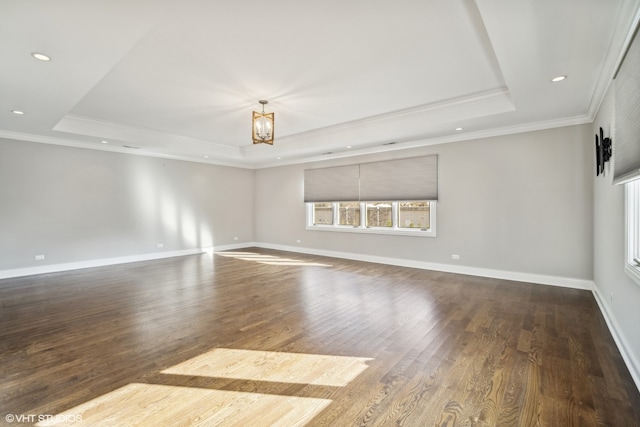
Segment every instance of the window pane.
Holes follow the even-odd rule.
[[[366,204],[367,215],[366,220],[366,227],[393,227],[392,206],[392,202],[370,202]]]
[[[360,226],[360,202],[346,202],[344,203],[339,203],[339,225],[343,225]]]
[[[640,260],[640,179],[627,184],[631,190],[629,195],[628,206],[629,209],[627,213],[630,221],[628,227],[632,234],[628,237],[633,240],[630,249],[632,252],[629,257],[632,264],[638,265],[635,260]]]
[[[398,211],[398,228],[405,228],[430,229],[430,203],[427,201],[412,201],[410,202],[399,202]]]
[[[333,210],[332,203],[313,203],[313,225],[333,225]]]

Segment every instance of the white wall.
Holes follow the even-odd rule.
[[[591,126],[582,125],[398,151],[301,165],[284,166],[256,171],[256,241],[270,245],[295,246],[303,250],[335,251],[382,257],[576,279],[589,283],[592,278],[593,192]],[[303,202],[303,170],[308,168],[414,156],[433,153],[439,155],[439,198],[437,210],[437,238],[310,231],[305,229],[305,206]],[[450,258],[455,253],[462,258],[456,262]]]
[[[342,252],[377,257],[522,273],[595,282],[595,293],[635,379],[640,385],[640,334],[636,333],[640,320],[640,287],[624,274],[624,188],[611,185],[611,175],[595,178],[593,148],[594,133],[601,125],[607,134],[613,131],[613,96],[610,90],[593,125],[576,126],[313,163],[265,169],[256,171],[124,154],[0,139],[0,272],[42,266],[253,242],[310,250]],[[305,207],[303,201],[303,170],[308,168],[431,154],[439,155],[438,238],[431,238],[309,231],[305,229]],[[460,261],[451,261],[452,252],[462,255]],[[45,254],[45,261],[34,261],[35,254]]]
[[[638,386],[640,387],[640,333],[637,329],[640,325],[640,286],[624,273],[625,257],[625,208],[624,186],[612,184],[612,175],[607,164],[605,176],[595,177],[595,165],[593,174],[594,178],[594,273],[595,291],[598,301],[609,320],[612,331],[617,339],[626,361]],[[614,97],[612,84],[593,124],[591,138],[593,147],[596,132],[602,127],[606,136],[611,135],[615,140],[614,129]]]
[[[253,230],[254,172],[249,170],[101,151],[0,139],[0,271],[155,253],[178,251],[245,242],[254,240]],[[34,255],[45,254],[45,261],[34,261]],[[164,244],[164,248],[157,248],[158,243]]]

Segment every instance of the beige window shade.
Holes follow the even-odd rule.
[[[613,137],[613,184],[622,184],[633,180],[640,179],[640,45],[636,29],[636,34],[632,40],[614,80],[615,92],[615,133]]]
[[[438,163],[436,155],[344,166],[304,170],[304,202],[370,201],[438,200]]]
[[[438,163],[436,155],[428,156],[362,164],[360,166],[360,201],[393,201],[416,200],[438,200]]]
[[[304,202],[310,202],[354,201],[359,201],[359,165],[345,166],[304,170]]]

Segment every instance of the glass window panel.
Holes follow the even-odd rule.
[[[628,228],[630,234],[629,237],[631,240],[629,262],[639,268],[639,266],[636,260],[640,260],[640,179],[627,184],[630,188],[628,204],[628,210],[627,214],[629,219]]]
[[[313,203],[313,225],[333,225],[333,203]]]
[[[338,223],[340,225],[360,226],[360,202],[344,202],[338,204],[339,208]]]
[[[366,203],[366,212],[367,210],[366,223],[366,227],[393,227],[392,202],[384,201],[382,202],[370,202]]]
[[[430,202],[426,201],[407,201],[407,202],[398,202],[398,228],[405,228],[428,229],[430,228]]]

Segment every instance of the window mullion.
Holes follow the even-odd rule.
[[[392,203],[392,229],[398,229],[398,206],[399,202],[395,201],[393,202]]]
[[[634,184],[634,192],[633,196],[635,203],[635,208],[633,212],[634,218],[634,222],[635,226],[633,231],[635,232],[635,252],[634,256],[637,258],[640,258],[640,182],[636,181]]]
[[[632,216],[631,223],[633,243],[632,253],[629,260],[633,265],[635,259],[640,258],[640,194],[640,182],[634,182],[631,184],[630,192],[633,208],[626,214]]]

